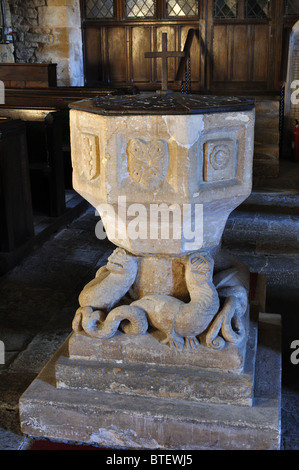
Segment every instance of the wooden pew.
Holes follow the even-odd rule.
[[[31,200],[31,194],[27,153],[26,138],[26,129],[25,124],[21,121],[2,118],[0,121],[0,252],[11,252],[19,247],[26,242],[26,240],[34,235],[33,214]]]
[[[68,122],[68,117],[66,111],[54,111],[46,114],[44,118],[40,120],[26,122],[29,162],[31,186],[31,191],[33,204],[33,208],[36,213],[45,213],[52,217],[57,217],[63,213],[66,209],[65,192],[65,186],[63,148],[63,131]]]
[[[63,130],[68,122],[68,115],[66,111],[57,111],[54,109],[0,109],[0,115],[7,117],[14,120],[22,120],[25,126],[28,158],[29,164],[32,205],[35,212],[53,217],[57,217],[65,211],[65,193],[64,174],[63,151]]]
[[[4,82],[6,88],[24,88],[31,87],[29,88],[40,87],[44,88],[57,85],[57,74],[56,72],[57,64],[37,63],[0,63],[0,80]]]
[[[65,189],[70,189],[72,185],[71,177],[72,173],[70,152],[69,113],[69,107],[70,103],[102,94],[129,93],[136,93],[135,87],[118,90],[106,87],[93,89],[82,87],[51,87],[40,89],[5,89],[5,104],[0,106],[0,116],[10,117],[12,119],[22,119],[26,125],[28,152],[32,193],[32,202],[34,211],[41,212],[54,217],[61,215],[65,210]]]
[[[96,97],[101,94],[135,94],[139,91],[135,86],[116,89],[111,87],[94,88],[80,87],[59,87],[37,88],[13,89],[5,89],[5,105],[0,106],[0,109],[4,107],[15,108],[42,108],[68,109],[70,103],[84,99]]]
[[[70,103],[84,99],[96,97],[100,94],[112,94],[119,93],[124,90],[124,93],[130,93],[131,88],[119,90],[109,87],[97,88],[75,87],[49,87],[45,88],[5,89],[5,104],[0,107],[0,108],[13,108],[11,109],[28,108],[43,109],[47,108],[60,110],[63,109],[68,109]]]

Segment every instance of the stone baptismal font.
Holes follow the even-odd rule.
[[[94,113],[89,113],[88,104],[83,102],[71,111],[71,116],[74,188],[99,211],[108,237],[117,247],[104,267],[100,268],[95,277],[83,290],[79,298],[80,306],[73,322],[75,331],[83,330],[88,336],[101,339],[113,337],[120,327],[122,331],[131,335],[142,335],[153,329],[152,335],[162,337],[161,342],[175,349],[197,348],[201,344],[211,348],[223,348],[225,343],[240,344],[244,338],[248,319],[248,277],[238,262],[224,255],[219,247],[228,214],[251,193],[251,177],[254,118],[253,105],[238,99],[220,99],[171,94],[167,95],[143,95],[98,99],[92,106]],[[133,231],[134,223],[134,211],[138,211],[138,230]],[[194,238],[186,240],[186,232]],[[123,341],[118,337],[115,342]]]
[[[275,449],[279,447],[279,355],[273,358],[267,349],[269,369],[263,360],[262,334],[274,327],[268,319],[265,329],[260,327],[259,306],[252,293],[252,279],[246,266],[221,248],[221,239],[228,217],[251,193],[254,134],[254,102],[239,98],[192,95],[142,93],[135,95],[110,95],[73,103],[70,112],[71,138],[74,189],[98,211],[103,225],[100,238],[106,236],[116,247],[106,262],[82,290],[72,324],[73,332],[56,356],[20,399],[20,413],[23,432],[29,435],[89,443],[118,448],[169,449]]]

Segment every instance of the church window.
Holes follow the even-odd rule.
[[[126,3],[126,16],[129,18],[151,18],[155,16],[155,4],[154,0],[127,0]]]
[[[113,4],[113,0],[86,0],[85,5],[85,15],[87,19],[100,19],[113,18],[114,14]]]
[[[98,21],[109,20],[135,20],[149,19],[162,20],[168,18],[172,19],[177,18],[183,19],[192,18],[198,18],[199,10],[200,0],[81,0],[83,6],[84,20],[94,20]]]
[[[236,18],[238,13],[238,1],[232,0],[214,0],[214,18],[222,18],[220,19],[229,18]]]
[[[299,13],[299,0],[285,0],[284,11],[284,12],[286,16],[298,15]]]
[[[198,14],[198,1],[196,0],[168,0],[167,5],[167,11],[168,17],[188,17],[197,16]]]
[[[270,1],[268,0],[246,0],[245,5],[245,17],[248,18],[267,18],[269,17],[269,13]]]

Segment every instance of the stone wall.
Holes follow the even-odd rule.
[[[11,44],[0,44],[0,63],[11,63],[15,61],[14,54],[14,48],[13,44],[9,43]]]
[[[15,62],[30,63],[57,63],[57,83],[61,86],[78,86],[83,85],[83,70],[82,41],[79,0],[25,0],[8,0],[11,14],[11,20],[14,34],[15,58]]]

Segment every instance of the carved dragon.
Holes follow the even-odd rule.
[[[243,339],[243,327],[240,319],[247,307],[247,292],[245,288],[232,282],[236,273],[236,269],[230,269],[217,274],[213,283],[213,273],[214,261],[210,254],[202,252],[190,255],[186,264],[185,275],[187,287],[190,295],[190,302],[186,303],[174,297],[164,294],[151,294],[133,302],[129,305],[114,306],[127,292],[135,280],[137,272],[137,258],[128,254],[123,249],[116,249],[108,259],[107,265],[99,270],[95,279],[84,288],[79,298],[80,307],[77,311],[73,323],[73,330],[78,331],[82,328],[89,336],[97,338],[108,338],[114,336],[120,326],[125,333],[133,335],[144,335],[148,329],[149,325],[164,333],[166,337],[162,342],[180,350],[184,347],[191,348],[196,348],[199,344],[197,337],[203,337],[202,341],[206,346],[214,348],[223,348],[225,340],[236,343]],[[219,296],[225,299],[223,308],[219,311]],[[224,339],[219,336],[220,329]]]

